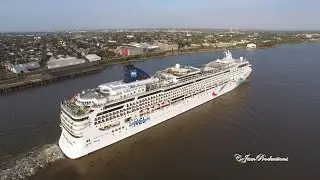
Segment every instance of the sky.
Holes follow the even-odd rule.
[[[282,30],[320,30],[320,0],[211,0],[1,0],[0,5],[0,31],[50,31],[65,30],[88,29],[97,29],[110,28],[114,29],[129,28],[226,28],[253,29]]]

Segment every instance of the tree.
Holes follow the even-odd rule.
[[[178,49],[180,49],[185,47],[185,43],[184,43],[181,41],[180,41],[176,44],[178,44]]]

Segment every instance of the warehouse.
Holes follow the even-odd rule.
[[[64,58],[58,58],[60,59],[50,58],[50,59],[47,63],[48,70],[49,69],[63,67],[68,66],[80,64],[85,63],[85,60],[83,59],[78,59],[75,57],[68,57]]]
[[[5,65],[6,69],[13,72],[14,73],[18,74],[23,73],[29,72],[30,71],[35,70],[40,68],[40,64],[37,62],[29,62],[29,63],[14,65],[9,63]]]
[[[92,62],[96,61],[100,61],[101,59],[101,57],[95,54],[89,54],[85,56],[88,61]]]

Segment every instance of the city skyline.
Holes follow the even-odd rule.
[[[94,0],[90,2],[82,0],[70,0],[65,2],[61,0],[52,1],[44,0],[32,0],[28,1],[18,0],[7,0],[0,6],[0,14],[3,19],[0,23],[0,32],[43,31],[56,31],[86,29],[116,29],[139,28],[203,28],[222,29],[237,28],[241,29],[292,30],[320,30],[320,25],[315,23],[320,13],[316,10],[320,3],[314,0],[300,1],[294,1],[284,0],[280,1],[272,0],[230,0],[226,2],[222,0],[217,0],[213,1],[207,0],[191,1],[193,0],[156,0],[144,1],[142,0],[130,1],[124,3],[113,1]]]

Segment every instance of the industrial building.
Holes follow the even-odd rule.
[[[100,61],[101,59],[101,57],[95,54],[89,54],[85,56],[86,59],[91,62]]]
[[[50,58],[50,59],[47,63],[48,70],[49,69],[63,67],[68,66],[80,64],[85,63],[85,60],[83,59],[78,59],[75,57],[68,57],[64,58],[58,58],[60,59]]]
[[[246,47],[251,48],[256,48],[256,44],[250,43],[246,45],[248,46]]]
[[[15,65],[8,63],[4,65],[7,70],[12,71],[12,72],[17,74],[24,73],[35,70],[40,68],[40,64],[37,62],[30,62],[28,63]]]
[[[118,52],[120,55],[125,56],[130,56],[142,54],[144,53],[144,48],[140,47],[123,47],[125,48],[120,48]]]
[[[166,43],[156,42],[152,45],[148,43],[137,43],[133,42],[127,45],[133,47],[118,47],[116,51],[119,55],[124,56],[132,56],[145,53],[149,53],[163,51],[161,52],[170,51],[174,51],[178,50],[178,44],[174,43]]]
[[[129,55],[134,55],[143,54],[144,53],[144,49],[140,47],[134,47],[132,48],[128,48],[129,50]]]

